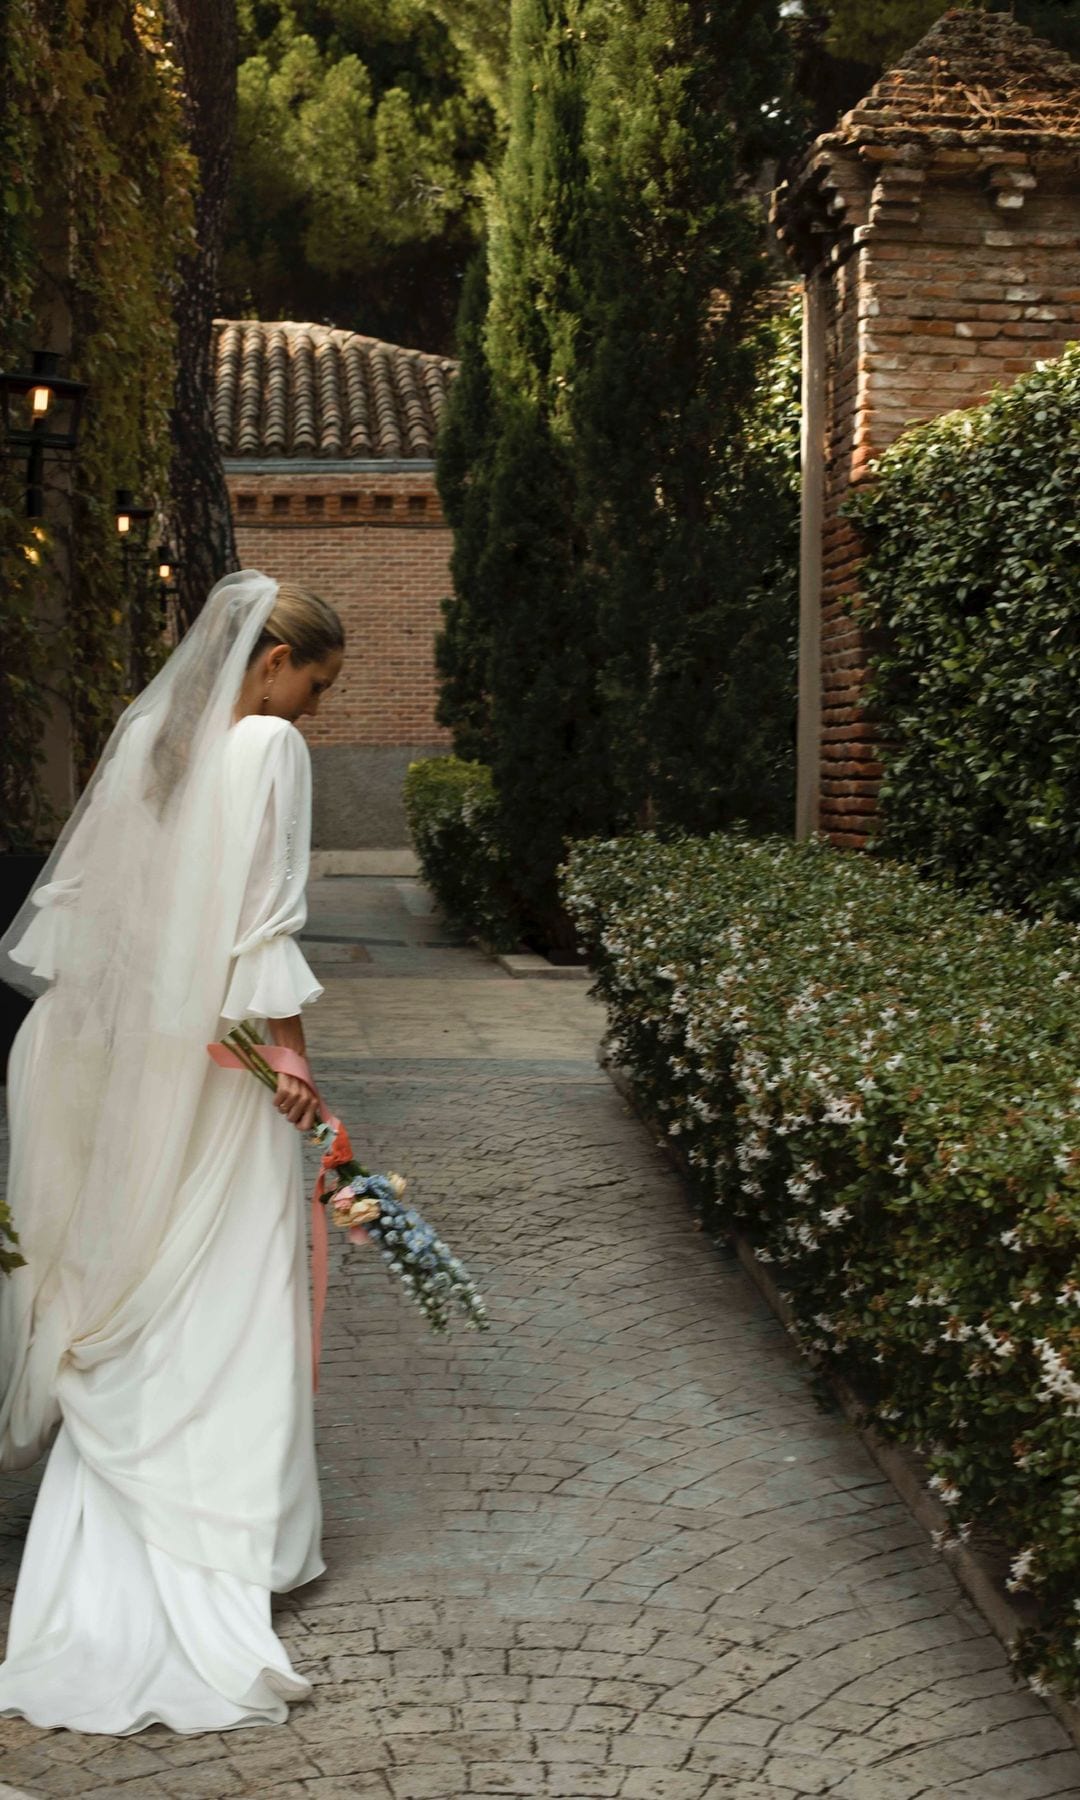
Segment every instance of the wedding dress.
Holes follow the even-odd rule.
[[[28,1466],[54,1439],[25,1546],[0,1682],[0,1714],[18,1713],[37,1725],[124,1735],[158,1721],[185,1733],[280,1720],[311,1687],[293,1668],[271,1625],[270,1596],[321,1573],[319,1500],[314,1453],[300,1136],[251,1077],[214,1066],[205,1047],[238,1020],[293,1016],[322,992],[292,936],[304,923],[310,817],[310,762],[302,736],[281,717],[232,717],[244,666],[272,604],[276,584],[250,573],[219,584],[188,638],[118,727],[95,778],[24,913],[0,946],[0,974],[40,993],[12,1048],[8,1091],[12,1133],[9,1197],[26,1265],[0,1281],[0,1466]]]

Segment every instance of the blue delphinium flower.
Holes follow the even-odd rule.
[[[460,1261],[451,1252],[435,1230],[414,1207],[406,1207],[388,1177],[364,1172],[354,1167],[355,1173],[343,1167],[342,1179],[350,1185],[357,1196],[376,1200],[380,1214],[363,1228],[378,1249],[389,1273],[398,1277],[434,1330],[442,1332],[449,1324],[452,1308],[460,1310],[468,1324],[483,1331],[489,1325],[482,1299]]]
[[[336,1220],[358,1242],[365,1237],[375,1243],[389,1273],[398,1275],[435,1331],[446,1329],[453,1300],[470,1326],[483,1330],[489,1325],[483,1301],[463,1267],[419,1212],[403,1204],[401,1197],[407,1184],[400,1175],[373,1173],[352,1159],[339,1161],[325,1153],[337,1150],[339,1126],[327,1119],[312,1127],[308,1140],[324,1153],[324,1200]],[[264,1064],[260,1073],[257,1047],[262,1041],[249,1025],[226,1034],[225,1043],[253,1073],[273,1087],[275,1080]],[[378,1216],[355,1222],[350,1198],[374,1201]]]

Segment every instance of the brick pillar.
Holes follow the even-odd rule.
[[[1004,14],[956,12],[947,14],[833,131],[818,139],[794,176],[777,191],[774,209],[777,232],[802,269],[807,291],[804,373],[804,483],[800,639],[799,836],[818,828],[841,846],[862,847],[873,824],[880,773],[874,727],[863,702],[871,646],[845,601],[857,598],[860,543],[842,508],[853,487],[872,478],[873,461],[905,428],[941,413],[978,404],[991,389],[1061,351],[1080,331],[1080,69]]]

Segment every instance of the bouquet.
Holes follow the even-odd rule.
[[[401,1175],[372,1173],[355,1160],[347,1133],[338,1120],[324,1116],[307,1136],[323,1153],[322,1170],[315,1193],[336,1225],[345,1230],[351,1243],[375,1242],[391,1276],[397,1276],[434,1331],[445,1331],[456,1308],[470,1327],[486,1331],[490,1322],[481,1296],[467,1271],[420,1213],[403,1202],[406,1181]],[[279,1078],[263,1053],[267,1046],[246,1022],[231,1030],[221,1042],[232,1056],[274,1092]]]

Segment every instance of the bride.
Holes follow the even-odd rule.
[[[158,1721],[184,1733],[281,1720],[311,1686],[294,1671],[271,1626],[270,1597],[321,1573],[319,1497],[313,1443],[309,1317],[301,1194],[301,1135],[317,1116],[312,1084],[284,1074],[277,1094],[210,1061],[206,1045],[246,1018],[303,1058],[302,1008],[322,992],[292,936],[304,923],[310,823],[310,762],[295,720],[314,714],[343,663],[343,627],[331,607],[303,591],[245,571],[222,580],[167,665],[125,712],[33,895],[0,944],[0,977],[38,996],[12,1048],[8,1088],[12,1133],[9,1198],[25,1264],[0,1283],[0,1467],[28,1467],[53,1441],[25,1546],[0,1682],[0,1714],[20,1714],[38,1726],[124,1735]]]

